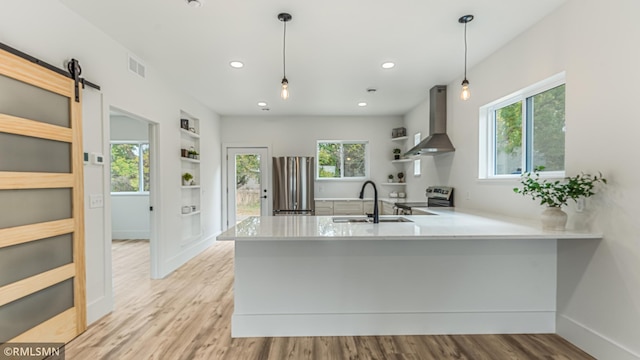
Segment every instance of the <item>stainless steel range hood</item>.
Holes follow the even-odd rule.
[[[437,85],[430,89],[430,97],[429,132],[429,136],[404,154],[404,156],[433,155],[456,151],[446,132],[446,85]]]

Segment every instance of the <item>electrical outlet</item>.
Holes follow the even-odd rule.
[[[104,206],[103,195],[101,194],[91,194],[89,197],[90,202],[89,207],[92,208],[101,208]]]

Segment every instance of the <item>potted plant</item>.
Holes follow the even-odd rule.
[[[188,157],[192,159],[198,159],[199,153],[192,148],[193,149],[188,150]]]
[[[182,182],[184,186],[188,186],[191,185],[192,179],[193,179],[193,175],[188,172],[185,172],[182,176]]]
[[[404,181],[404,173],[402,172],[400,172],[397,174],[398,180],[401,183],[405,182]]]
[[[393,151],[394,156],[394,160],[398,160],[400,159],[401,149],[397,148],[394,148]]]
[[[517,188],[512,189],[516,193],[531,196],[533,200],[540,200],[540,204],[548,206],[542,214],[543,229],[554,230],[564,230],[567,220],[567,214],[560,208],[564,205],[567,205],[568,200],[571,199],[577,202],[580,198],[586,198],[594,195],[594,190],[596,183],[600,182],[606,184],[606,180],[600,172],[597,176],[583,173],[572,177],[566,177],[564,182],[557,180],[540,179],[540,172],[545,168],[542,166],[534,168],[533,176],[531,172],[522,174],[520,182],[523,189]]]
[[[393,174],[389,174],[388,177],[388,182],[391,183],[393,182],[394,176]]]

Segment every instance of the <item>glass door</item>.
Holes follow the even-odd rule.
[[[251,216],[268,216],[270,196],[268,193],[269,178],[268,173],[268,153],[267,148],[227,148],[227,192],[228,196],[227,217],[227,227],[233,226]]]

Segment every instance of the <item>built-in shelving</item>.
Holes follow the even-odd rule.
[[[195,132],[187,130],[181,128],[180,130],[182,134],[198,139],[200,138],[200,135]]]
[[[413,161],[413,159],[410,159],[407,158],[403,159],[393,160],[390,162],[395,163],[404,163]]]
[[[390,139],[393,141],[394,141],[398,142],[403,141],[408,139],[408,136],[403,136],[401,137],[397,137]]]
[[[192,207],[195,206],[196,211],[192,211],[188,213],[183,213],[178,209],[181,214],[182,222],[182,234],[180,242],[182,246],[186,246],[200,239],[202,234],[201,219],[201,199],[202,197],[200,161],[200,141],[201,139],[199,123],[198,119],[181,110],[180,115],[179,129],[180,131],[180,145],[181,175],[176,177],[179,182],[181,191],[181,207],[186,206]],[[182,175],[187,172],[193,175],[192,184],[185,185],[182,181]]]
[[[182,161],[194,163],[199,164],[200,162],[200,160],[199,159],[195,159],[183,157],[181,157],[181,159]]]

